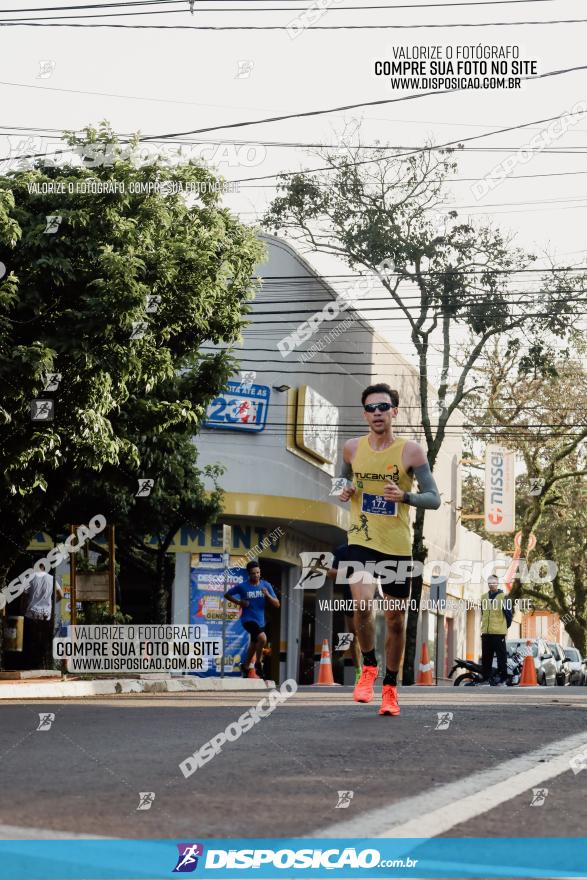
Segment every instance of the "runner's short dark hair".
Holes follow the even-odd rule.
[[[249,572],[254,568],[259,568],[260,566],[258,560],[252,560],[247,563],[246,568],[247,572]]]
[[[384,393],[388,394],[394,407],[399,406],[399,395],[397,391],[393,389],[386,383],[379,383],[368,386],[362,393],[361,400],[362,405],[364,406],[366,400],[369,395],[377,393]]]

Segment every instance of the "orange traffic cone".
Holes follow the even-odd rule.
[[[531,653],[529,655],[525,656],[523,665],[521,678],[519,684],[520,687],[538,686],[538,684],[534,659]],[[531,642],[527,641],[526,645],[530,646]]]
[[[256,672],[254,667],[252,666],[251,666],[248,671],[247,675],[247,679],[259,679],[259,677]]]
[[[314,686],[336,686],[337,682],[334,682],[331,663],[328,640],[324,638],[322,645],[321,658],[319,667],[318,678]]]
[[[425,640],[422,645],[421,659],[420,662],[416,685],[420,686],[434,686],[432,671],[432,665],[429,659],[428,648]]]

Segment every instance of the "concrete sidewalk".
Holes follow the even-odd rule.
[[[220,678],[198,678],[194,676],[176,677],[152,677],[82,680],[69,677],[48,679],[44,676],[37,678],[24,678],[15,680],[0,679],[0,700],[25,700],[109,695],[126,694],[152,694],[190,692],[235,691],[263,691],[276,686],[272,681],[266,683],[260,679],[247,679],[234,677]]]

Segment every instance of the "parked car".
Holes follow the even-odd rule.
[[[570,671],[570,665],[562,645],[555,643],[547,643],[547,645],[553,655],[557,670],[556,675],[556,684],[560,686],[565,686],[569,684],[571,676]]]
[[[557,667],[553,655],[544,639],[543,638],[531,639],[507,640],[506,644],[508,652],[519,651],[520,654],[525,655],[529,651],[534,659],[538,684],[544,686],[554,686],[556,682]]]
[[[564,649],[568,662],[570,673],[570,684],[579,686],[587,684],[587,678],[584,665],[585,661],[581,657],[579,650],[573,647],[568,647]]]

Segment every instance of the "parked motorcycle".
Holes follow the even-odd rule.
[[[458,669],[465,669],[466,671],[457,677],[453,682],[454,686],[476,686],[484,682],[481,665],[473,661],[456,658],[454,665],[449,674],[450,679]],[[506,682],[507,686],[514,686],[519,684],[524,659],[518,651],[513,651],[507,658],[507,677]],[[494,661],[494,671],[490,679],[490,683],[497,683],[498,679],[496,666]]]

